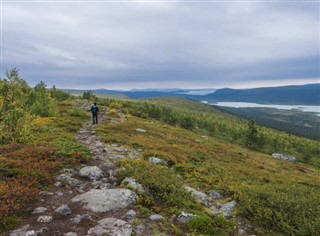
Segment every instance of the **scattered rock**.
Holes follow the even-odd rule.
[[[98,167],[103,171],[106,171],[111,170],[115,168],[114,164],[110,162],[107,162],[102,164]]]
[[[89,229],[88,234],[91,235],[95,235],[100,236],[104,235],[125,236],[130,236],[132,232],[132,228],[131,224],[125,221],[118,219],[111,217],[113,218],[106,218],[99,221],[97,225],[93,228]]]
[[[62,185],[63,184],[59,181],[58,181],[54,183],[54,186],[57,187],[61,187]]]
[[[89,166],[82,168],[79,172],[80,176],[90,180],[100,180],[98,179],[102,178],[103,174],[102,170],[99,167],[95,166]]]
[[[56,179],[62,183],[63,184],[67,184],[72,187],[76,186],[81,184],[81,181],[75,178],[73,178],[69,175],[67,174],[63,174],[59,175]]]
[[[58,191],[54,193],[55,196],[60,197],[64,195],[63,192],[59,191]]]
[[[83,215],[76,215],[76,217],[70,219],[73,224],[78,224],[82,221],[91,221],[93,220],[91,216],[89,214],[85,214]]]
[[[222,205],[222,207],[220,209],[221,213],[222,211],[222,216],[226,217],[227,218],[233,217],[232,216],[232,212],[234,208],[236,205],[236,201],[234,200],[229,202],[228,202]]]
[[[77,233],[73,232],[67,232],[69,233],[65,233],[64,236],[78,236]]]
[[[205,193],[198,191],[195,189],[191,187],[187,186],[185,186],[185,189],[193,195],[196,199],[200,200],[203,204],[207,206],[208,204],[209,206],[209,198]]]
[[[150,216],[149,219],[153,221],[160,221],[165,218],[161,215],[157,214],[154,214]]]
[[[125,156],[123,155],[113,155],[108,157],[110,158],[108,159],[113,160],[117,160],[125,158]]]
[[[177,220],[184,223],[188,222],[191,218],[197,217],[196,215],[189,213],[185,212],[181,212],[181,213],[177,218]]]
[[[135,129],[137,132],[146,133],[146,130],[139,128]]]
[[[221,214],[223,217],[228,218],[232,217],[232,212],[234,208],[236,205],[236,201],[234,200],[232,201],[231,201],[221,205],[219,208],[213,207],[210,209],[214,212],[213,213],[217,214]]]
[[[292,156],[285,154],[278,153],[274,153],[273,152],[272,157],[279,159],[286,160],[294,162],[296,161],[296,158],[293,156]]]
[[[243,229],[241,227],[239,230],[238,228],[238,233],[241,235],[243,235],[247,232]]]
[[[37,222],[42,223],[48,223],[52,221],[53,220],[52,216],[39,216],[37,220]]]
[[[135,232],[137,236],[140,235],[145,235],[144,232],[146,228],[143,224],[138,224],[140,225],[137,225]]]
[[[131,177],[127,177],[122,181],[121,185],[122,184],[134,190],[137,190],[139,192],[144,193],[145,191],[142,185],[135,180],[135,179]]]
[[[49,231],[49,228],[47,227],[42,227],[42,228],[37,231],[36,230],[37,234],[43,234],[48,231]]]
[[[27,233],[30,226],[31,225],[24,225],[23,227],[14,231],[10,233],[10,236],[25,236]]]
[[[27,231],[25,235],[26,236],[37,236],[37,232],[33,230],[29,231]]]
[[[156,157],[149,157],[148,160],[150,162],[156,164],[168,165],[167,161],[164,160]]]
[[[109,189],[103,190],[97,189],[93,189],[85,193],[78,195],[72,199],[72,202],[76,202],[79,201],[84,203],[84,209],[89,209],[95,212],[106,212],[111,210],[115,210],[124,208],[130,205],[136,201],[137,195],[133,191],[126,189]]]
[[[69,206],[65,204],[63,205],[62,205],[55,210],[56,213],[60,214],[65,216],[71,214],[71,210]]]
[[[136,212],[133,210],[129,210],[125,215],[126,218],[130,220],[135,218],[136,216]]]
[[[222,195],[218,192],[214,190],[212,190],[209,192],[209,196],[214,199],[224,198],[223,197],[223,195]]]
[[[201,138],[206,139],[210,138],[209,137],[205,135],[204,135],[202,136],[201,137]]]
[[[42,207],[38,207],[37,209],[36,207],[32,213],[33,214],[40,214],[48,210],[46,209],[48,208]]]

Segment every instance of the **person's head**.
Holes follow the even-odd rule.
[[[94,103],[95,107],[97,104],[95,101]]]

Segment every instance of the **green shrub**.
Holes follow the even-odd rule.
[[[258,186],[253,186],[242,189],[237,196],[240,203],[240,209],[243,214],[253,221],[258,223],[265,228],[282,232],[287,235],[319,235],[320,229],[320,194],[319,189],[307,186],[297,185],[274,184],[275,183]]]

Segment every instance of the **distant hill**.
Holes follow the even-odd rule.
[[[320,84],[307,84],[309,85],[289,86],[275,87],[271,87],[248,89],[231,89],[227,88],[218,90],[213,93],[203,96],[203,100],[211,101],[246,102],[252,102],[266,104],[293,104],[316,105],[320,105]]]

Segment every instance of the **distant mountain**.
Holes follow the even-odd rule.
[[[202,99],[211,102],[223,101],[227,102],[250,102],[266,104],[287,104],[320,105],[320,84],[309,84],[305,85],[291,86],[271,87],[248,89],[231,89],[227,88],[218,90],[213,93],[203,96]]]

